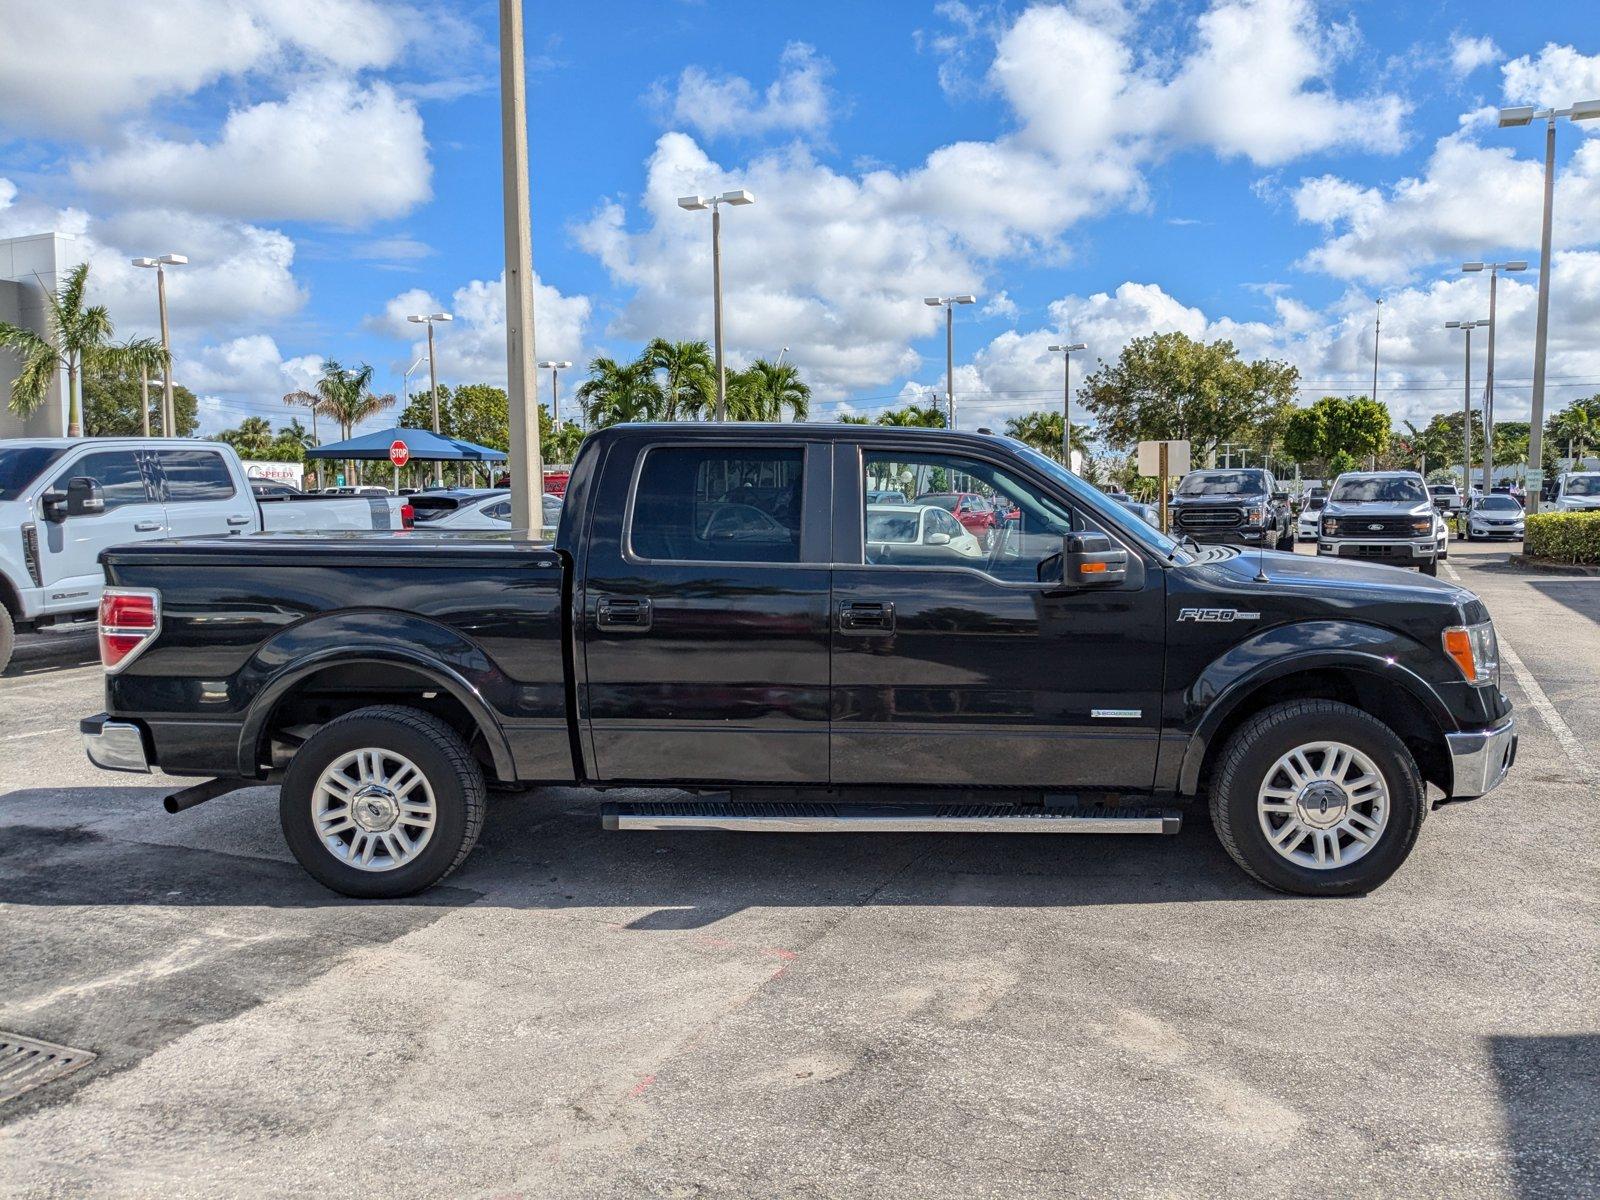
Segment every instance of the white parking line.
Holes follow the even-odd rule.
[[[69,727],[59,727],[57,728],[34,731],[0,737],[0,741],[8,741],[20,740],[60,733],[69,732]]]
[[[1532,707],[1555,737],[1573,767],[1586,781],[1593,782],[1600,778],[1600,772],[1590,758],[1584,747],[1555,708],[1533,675],[1503,635],[1497,630],[1497,641],[1501,659],[1509,667]],[[1460,576],[1447,561],[1441,565],[1453,581],[1460,582]]]

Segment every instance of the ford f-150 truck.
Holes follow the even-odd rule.
[[[1347,472],[1337,478],[1321,515],[1318,555],[1355,558],[1401,566],[1415,566],[1423,575],[1436,576],[1447,538],[1421,475],[1413,471]]]
[[[692,794],[674,799],[617,798],[600,809],[607,829],[1176,833],[1185,803],[1204,802],[1227,853],[1260,882],[1313,896],[1355,893],[1381,884],[1412,851],[1430,803],[1481,797],[1503,779],[1517,748],[1511,707],[1499,687],[1495,633],[1483,602],[1460,587],[1363,564],[1173,541],[1046,457],[1007,437],[928,430],[817,424],[613,426],[584,440],[553,544],[497,532],[192,539],[121,546],[102,554],[110,585],[100,608],[107,711],[82,722],[90,759],[110,769],[215,777],[166,797],[173,812],[258,780],[280,781],[280,824],[300,863],[327,886],[354,896],[405,896],[435,883],[465,858],[484,821],[487,785],[669,786]],[[1013,514],[979,555],[949,539],[871,539],[877,497],[956,490],[1004,496]]]
[[[1169,516],[1172,529],[1198,543],[1255,545],[1292,551],[1295,543],[1294,519],[1288,495],[1268,471],[1261,469],[1203,469],[1186,474],[1170,499]]]
[[[103,581],[98,555],[106,547],[137,541],[184,536],[296,529],[395,529],[407,522],[403,500],[381,497],[341,500],[300,496],[256,497],[236,452],[229,445],[185,439],[93,438],[89,439],[19,439],[0,442],[0,671],[10,659],[15,631],[94,614]]]

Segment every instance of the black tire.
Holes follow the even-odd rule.
[[[460,736],[442,720],[415,709],[398,706],[373,706],[348,713],[324,725],[299,749],[289,767],[280,792],[280,821],[288,846],[308,873],[332,890],[358,898],[397,898],[419,893],[446,877],[466,859],[481,831],[486,811],[486,790],[482,771]],[[370,871],[346,864],[320,840],[312,814],[313,793],[324,770],[347,752],[365,748],[394,751],[407,757],[424,776],[434,795],[436,814],[432,835],[414,859],[387,870]]]
[[[0,672],[4,671],[8,665],[14,652],[16,634],[13,619],[8,609],[0,604]]]
[[[1419,566],[1420,573],[1427,576],[1436,577],[1438,573],[1438,564],[1437,557],[1424,563]]]
[[[1297,540],[1296,536],[1292,533],[1286,531],[1278,536],[1274,548],[1279,551],[1294,552]]]
[[[1352,706],[1328,700],[1298,700],[1272,706],[1249,718],[1228,740],[1213,776],[1209,804],[1213,826],[1224,849],[1247,874],[1273,889],[1310,896],[1344,896],[1371,891],[1388,879],[1408,857],[1418,838],[1427,810],[1425,787],[1411,753],[1393,731],[1376,718]],[[1387,787],[1391,809],[1385,826],[1376,843],[1362,857],[1345,866],[1323,869],[1293,863],[1270,846],[1256,809],[1258,793],[1274,763],[1297,746],[1320,740],[1338,740],[1361,751],[1376,765]]]

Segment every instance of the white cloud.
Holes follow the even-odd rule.
[[[778,77],[759,95],[748,80],[739,76],[713,76],[697,65],[686,66],[673,86],[659,83],[650,92],[651,103],[676,127],[691,128],[707,139],[723,136],[753,137],[776,131],[822,132],[832,116],[832,97],[825,80],[832,72],[831,65],[808,44],[791,41],[780,54]]]
[[[1509,103],[1534,104],[1548,108],[1563,108],[1577,101],[1600,98],[1600,55],[1584,55],[1571,46],[1549,43],[1535,56],[1525,55],[1504,64],[1502,70],[1505,98]],[[1579,127],[1594,131],[1597,122],[1580,122]]]
[[[980,310],[981,314],[987,318],[997,318],[1014,321],[1018,318],[1020,311],[1015,302],[1011,299],[1006,291],[1002,290],[985,301]]]
[[[44,132],[94,135],[109,118],[143,109],[155,101],[188,94],[226,77],[300,64],[349,71],[388,65],[396,60],[406,43],[404,12],[363,0],[78,0],[68,3],[27,3],[8,11],[4,37],[0,39],[0,127],[28,137]]]
[[[1449,56],[1452,69],[1457,75],[1464,76],[1482,67],[1497,61],[1502,57],[1502,52],[1491,37],[1469,37],[1456,33],[1450,40]]]
[[[297,88],[281,101],[267,101],[231,111],[216,142],[181,142],[134,133],[118,149],[75,163],[71,175],[81,187],[140,203],[159,204],[179,196],[190,209],[256,219],[308,219],[355,225],[372,219],[400,215],[429,198],[431,173],[421,119],[414,104],[383,83],[360,86],[344,80],[325,80]]]

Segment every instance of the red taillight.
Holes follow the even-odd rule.
[[[407,529],[414,528],[415,510],[413,505],[409,503],[403,503],[400,509],[400,516],[403,528]]]
[[[107,672],[114,672],[127,664],[145,646],[154,640],[160,629],[160,594],[154,591],[108,588],[103,592],[99,608],[99,645],[101,662]]]

